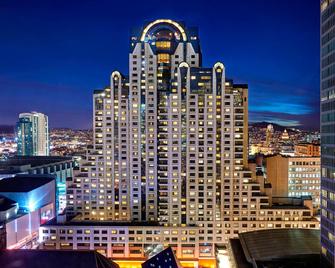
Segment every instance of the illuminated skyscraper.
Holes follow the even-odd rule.
[[[321,236],[322,254],[332,268],[335,264],[335,214],[335,144],[335,70],[334,66],[335,58],[335,2],[330,0],[323,0],[321,3],[321,87],[320,91],[321,99],[321,163],[322,167],[321,172],[321,205],[322,209],[321,222]]]
[[[43,246],[50,248],[61,248],[64,244],[73,249],[98,248],[110,257],[121,258],[145,257],[145,252],[158,246],[172,245],[178,258],[209,259],[215,262],[215,245],[227,245],[229,238],[234,237],[240,232],[269,228],[318,228],[318,222],[314,219],[311,199],[301,203],[297,200],[284,207],[280,206],[285,200],[275,200],[271,198],[271,186],[265,183],[262,174],[254,175],[248,168],[247,146],[248,140],[248,86],[243,84],[236,84],[226,78],[224,65],[218,61],[211,67],[202,67],[202,56],[197,28],[186,28],[183,24],[167,19],[161,19],[148,24],[139,32],[133,34],[130,40],[129,77],[117,71],[112,72],[110,87],[93,92],[94,143],[88,148],[87,157],[80,163],[80,169],[71,181],[67,179],[67,213],[74,216],[69,225],[65,223],[51,223],[43,227]],[[61,234],[65,232],[79,234],[77,240],[73,241]],[[96,242],[101,234],[106,241],[119,241],[116,243]],[[83,243],[83,235],[95,234],[86,238]]]
[[[233,209],[233,189],[245,189],[245,194],[251,190],[251,184],[241,185],[251,179],[245,170],[247,163],[247,155],[248,101],[246,85],[235,85],[225,78],[225,66],[220,62],[209,68],[201,67],[202,57],[197,29],[185,27],[171,20],[158,20],[147,25],[142,32],[132,36],[130,41],[129,68],[130,77],[125,77],[115,70],[111,77],[111,87],[94,93],[94,130],[95,146],[88,158],[89,162],[82,169],[96,183],[88,185],[91,189],[87,195],[91,201],[89,206],[85,206],[77,199],[76,211],[81,211],[84,219],[151,221],[174,225],[187,224],[197,224],[212,225],[213,221],[221,220],[224,213],[229,220],[234,214],[226,212]],[[255,207],[260,206],[257,202],[255,197]]]
[[[45,114],[34,112],[29,113],[21,113],[19,116],[19,120],[17,123],[17,154],[23,156],[45,156],[49,155],[49,137],[48,122],[48,118]]]

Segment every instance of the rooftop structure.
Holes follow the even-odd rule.
[[[4,196],[17,202],[18,202],[20,208],[29,211],[33,211],[37,208],[55,202],[55,178],[51,176],[43,175],[16,175],[15,177],[5,178],[0,181],[0,195]]]
[[[24,193],[32,191],[40,187],[53,181],[54,181],[54,179],[51,175],[50,177],[42,176],[38,175],[38,176],[17,175],[13,178],[11,177],[0,180],[0,190],[1,194],[8,193],[13,193],[17,192],[20,193]]]
[[[168,247],[162,251],[157,254],[153,256],[142,264],[142,268],[158,268],[163,267],[176,268],[182,268],[181,264],[180,264],[175,255],[171,247]]]
[[[97,252],[92,250],[78,251],[70,251],[48,250],[38,250],[6,250],[0,251],[0,259],[1,267],[6,268],[16,267],[35,268],[42,268],[46,267],[50,268],[69,267],[92,268],[118,268],[118,265]]]
[[[36,247],[40,225],[55,217],[55,196],[56,192],[55,185],[55,180],[52,176],[40,175],[16,175],[15,177],[5,178],[0,181],[0,249],[27,248],[31,248]]]
[[[15,156],[8,159],[4,161],[0,161],[0,177],[2,173],[4,175],[8,174],[27,173],[34,174],[38,173],[37,170],[46,167],[54,165],[59,164],[69,163],[73,161],[72,157],[49,156]]]
[[[255,268],[270,267],[320,267],[320,230],[302,229],[277,229],[275,230],[265,230],[242,233],[239,234],[239,239],[230,241],[230,246],[231,258],[234,264],[233,267],[240,268],[244,268],[251,267]]]

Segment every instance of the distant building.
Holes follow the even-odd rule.
[[[312,143],[300,143],[296,145],[295,146],[295,155],[298,156],[315,156],[320,157],[320,144]]]
[[[253,268],[276,267],[292,267],[296,268],[311,267],[316,268],[320,267],[320,230],[302,229],[277,229],[275,230],[265,230],[242,233],[239,234],[238,238],[231,239],[229,245],[229,255],[232,268]]]
[[[285,129],[283,133],[281,138],[282,138],[283,141],[288,141],[290,138],[288,133],[286,129]]]
[[[0,161],[0,178],[12,177],[18,174],[22,174],[41,175],[41,174],[54,176],[56,180],[56,203],[57,213],[62,213],[66,206],[66,179],[73,176],[73,171],[75,164],[75,160],[71,157],[49,156],[17,156],[8,159],[5,161]]]
[[[171,247],[168,247],[162,251],[152,257],[142,264],[142,268],[161,268],[165,267],[172,268],[182,268],[181,264],[180,263],[177,259]]]
[[[38,239],[40,225],[55,217],[55,180],[52,176],[34,175],[16,175],[15,177],[5,178],[0,181],[0,249],[29,248],[34,248]]]
[[[17,155],[26,156],[49,156],[49,137],[48,122],[48,118],[45,114],[34,112],[30,113],[21,113],[19,116],[19,120],[16,125],[17,131]]]
[[[290,156],[294,156],[294,145],[291,141],[287,140],[289,141],[283,141],[285,142],[281,143],[281,147],[280,154]]]
[[[273,136],[274,130],[274,128],[272,124],[270,124],[267,126],[266,133],[266,146],[268,146],[268,148],[271,144]]]
[[[65,268],[69,267],[92,268],[118,268],[118,265],[97,252],[92,250],[78,251],[70,251],[48,250],[33,250],[20,250],[0,251],[0,262],[3,268],[17,267],[32,268],[40,267],[57,268],[61,267]]]
[[[298,197],[310,195],[313,200],[314,206],[318,207],[320,204],[320,157],[312,157],[308,156],[304,157],[291,157],[281,155],[271,156],[266,158],[267,181],[272,184],[272,193],[274,197]]]

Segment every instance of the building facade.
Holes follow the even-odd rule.
[[[116,259],[138,258],[144,259],[147,248],[153,245],[171,246],[180,260],[190,259],[215,263],[216,245],[227,245],[230,237],[236,236],[239,232],[268,228],[318,228],[318,222],[314,219],[312,206],[308,202],[279,206],[265,193],[270,192],[262,176],[253,176],[248,167],[248,85],[235,84],[226,77],[224,65],[219,62],[210,67],[202,67],[202,56],[197,28],[187,28],[181,23],[162,18],[148,24],[139,32],[133,34],[130,40],[129,77],[117,71],[112,72],[110,87],[93,92],[94,143],[88,150],[86,159],[81,162],[80,169],[67,184],[67,215],[76,217],[69,222],[51,222],[41,228],[42,236],[41,247],[63,249],[96,248],[109,257]]]
[[[21,113],[19,116],[19,120],[17,123],[17,155],[26,156],[49,156],[49,140],[48,117],[42,113],[32,112],[30,113]]]
[[[315,156],[320,157],[320,144],[318,143],[310,143],[304,142],[306,143],[300,143],[295,145],[294,150],[295,148],[295,155],[298,156]]]
[[[321,175],[320,166],[320,157],[302,156],[296,156],[292,157],[280,155],[266,157],[266,163],[267,181],[272,184],[272,195],[275,197],[292,197],[311,196],[315,207],[320,207],[320,180]]]
[[[320,89],[321,103],[320,107],[321,117],[321,158],[322,172],[321,187],[322,191],[321,200],[322,209],[321,222],[321,238],[322,254],[332,268],[335,264],[335,207],[335,70],[334,66],[335,56],[334,52],[335,46],[335,4],[333,0],[323,0],[321,3],[321,64],[321,82]]]

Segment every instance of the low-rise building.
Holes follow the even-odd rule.
[[[40,231],[40,248],[46,249],[69,250],[95,250],[118,263],[122,267],[141,267],[141,263],[147,260],[147,252],[150,248],[160,246],[172,248],[182,266],[191,267],[213,267],[216,262],[217,247],[226,247],[230,238],[237,237],[238,233],[258,230],[288,228],[304,228],[319,229],[319,223],[313,216],[312,199],[288,198],[271,198],[259,211],[255,211],[255,221],[237,220],[233,223],[216,222],[210,229],[199,226],[163,226],[158,223],[138,222],[96,221],[82,221],[76,218],[62,222],[54,219],[41,226]]]
[[[0,249],[33,248],[37,245],[40,225],[55,217],[55,180],[52,176],[38,175],[33,176],[29,175],[16,175],[15,177],[5,178],[0,181]]]
[[[60,213],[65,209],[66,205],[66,178],[72,177],[73,173],[73,169],[75,166],[75,160],[71,157],[47,156],[18,156],[7,159],[6,161],[0,161],[0,180],[3,178],[14,176],[17,174],[46,175],[51,175],[55,177],[56,183],[56,204],[57,212]]]
[[[316,143],[310,143],[304,142],[306,143],[300,143],[296,145],[295,146],[295,155],[298,156],[305,156],[320,157],[320,144]]]
[[[320,267],[320,230],[300,229],[280,229],[278,230],[264,230],[251,232],[241,233],[238,238],[230,239],[229,248],[230,267],[235,268],[253,268],[276,267]]]
[[[0,262],[4,268],[17,267],[32,268],[41,267],[56,268],[63,267],[98,268],[118,268],[119,266],[115,263],[98,253],[94,251],[66,251],[44,250],[33,250],[20,250],[0,251]]]
[[[294,156],[294,157],[279,155],[266,157],[266,166],[267,180],[272,184],[272,193],[274,197],[291,197],[312,196],[314,207],[319,207],[320,203],[320,157],[312,156]]]

